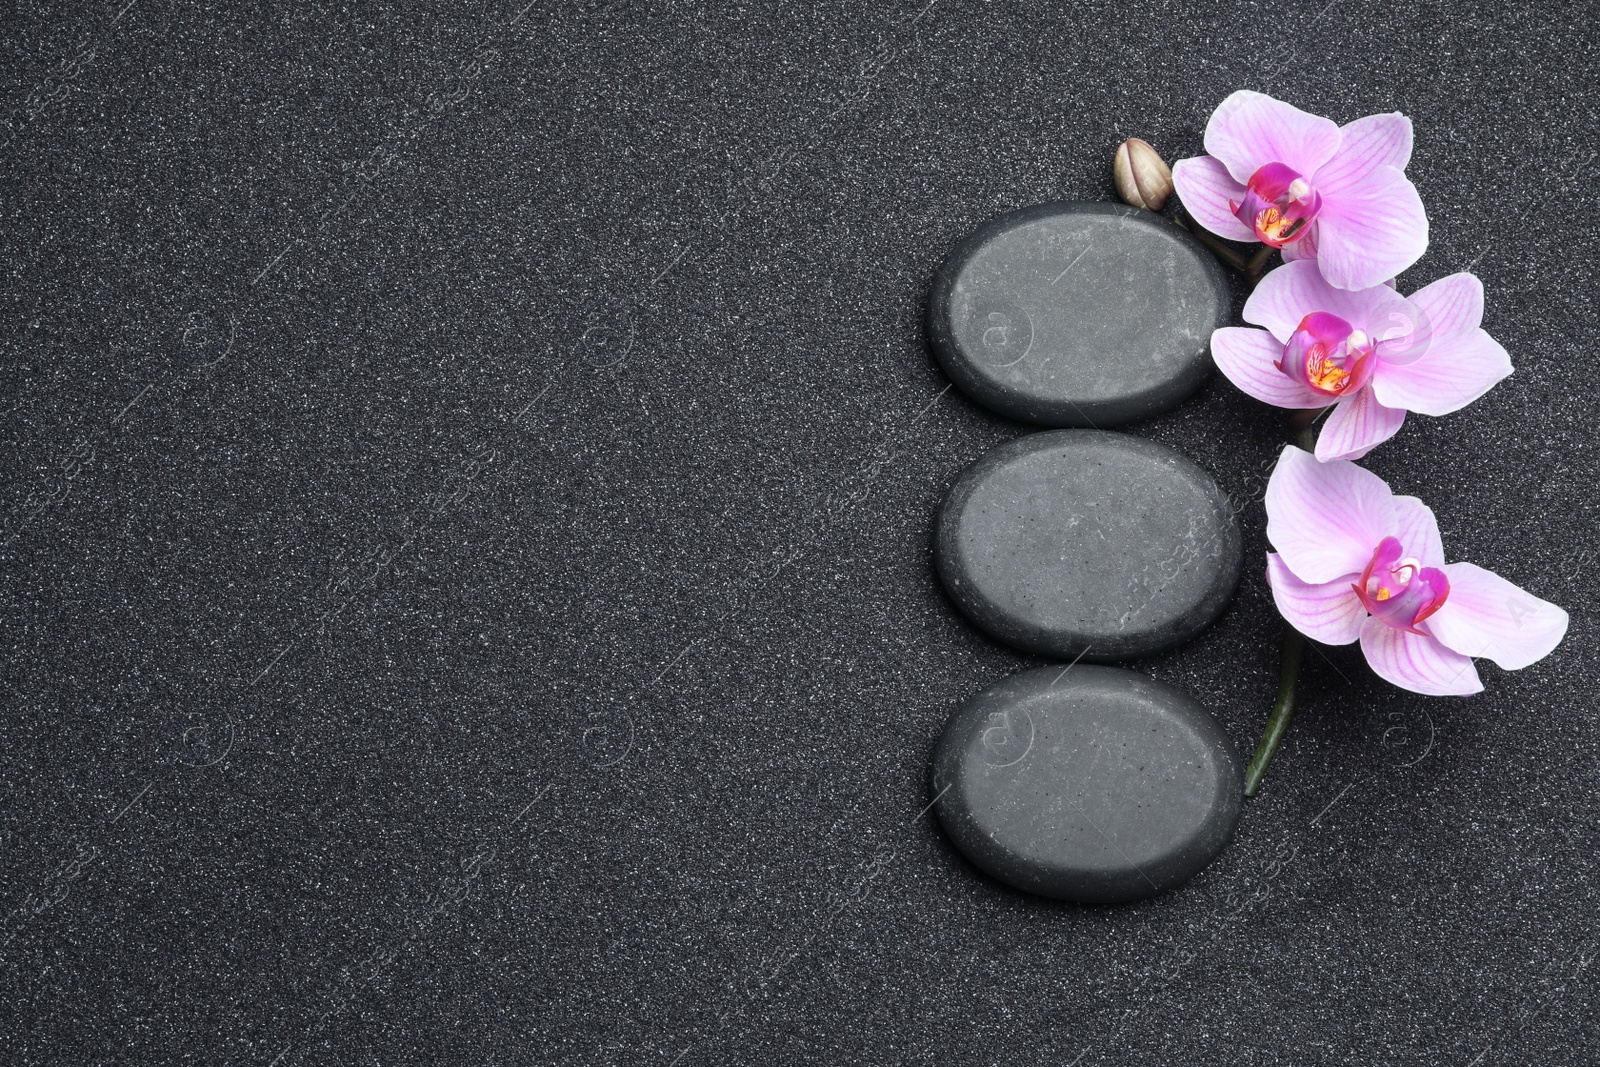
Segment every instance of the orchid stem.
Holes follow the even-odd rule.
[[[1262,274],[1262,269],[1275,250],[1272,245],[1262,244],[1262,246],[1246,264],[1246,271],[1253,285],[1259,281]]]
[[[1279,690],[1265,729],[1246,769],[1243,796],[1253,798],[1259,789],[1268,767],[1285,735],[1294,711],[1295,694],[1305,642],[1304,636],[1291,625],[1286,625],[1281,652]],[[1327,408],[1297,411],[1291,418],[1297,446],[1308,452],[1315,452],[1314,422]]]
[[[1310,445],[1306,444],[1306,436],[1312,426],[1330,408],[1323,408],[1300,409],[1290,416],[1290,425],[1295,430],[1297,437],[1297,443],[1303,448],[1310,449]]]
[[[1176,218],[1178,225],[1183,226],[1215,255],[1232,269],[1248,278],[1252,277],[1251,271],[1243,258],[1237,253],[1223,244],[1201,226],[1189,224],[1191,221],[1186,214],[1179,212]]]
[[[1305,640],[1302,634],[1292,626],[1286,626],[1281,657],[1279,690],[1265,729],[1246,770],[1243,795],[1248,799],[1255,796],[1270,764],[1287,730],[1294,711],[1295,694]]]

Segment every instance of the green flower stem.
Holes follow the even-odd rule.
[[[1244,797],[1254,797],[1260,786],[1267,769],[1287,730],[1294,711],[1295,693],[1305,640],[1298,630],[1286,624],[1281,658],[1279,690],[1266,727],[1245,772]]]
[[[1256,795],[1267,769],[1286,733],[1294,711],[1295,695],[1305,642],[1304,636],[1291,625],[1286,625],[1281,655],[1279,690],[1265,729],[1246,770],[1244,792],[1246,799]],[[1187,230],[1225,264],[1243,276],[1253,289],[1260,280],[1265,266],[1275,249],[1263,243],[1248,261],[1203,228],[1194,224],[1180,209],[1175,216],[1175,222]],[[1314,452],[1315,436],[1312,426],[1316,419],[1328,409],[1298,411],[1291,419],[1296,444],[1304,450]]]
[[[1246,265],[1246,271],[1253,283],[1258,282],[1262,273],[1262,269],[1275,250],[1272,246],[1263,243],[1259,249]]]
[[[1228,266],[1237,272],[1249,278],[1253,276],[1247,263],[1240,255],[1225,245],[1208,231],[1198,225],[1192,225],[1188,216],[1180,211],[1176,216],[1177,223],[1186,229]]]
[[[1265,729],[1245,772],[1244,796],[1249,799],[1256,795],[1267,769],[1286,733],[1294,710],[1296,689],[1305,642],[1304,636],[1291,625],[1286,624],[1281,654],[1279,690]],[[1324,409],[1297,412],[1290,420],[1296,431],[1296,444],[1305,451],[1315,451],[1315,437],[1312,424]]]
[[[1302,409],[1295,412],[1290,418],[1290,425],[1296,433],[1296,444],[1303,449],[1309,451],[1313,451],[1315,438],[1311,431],[1312,426],[1329,408],[1325,407],[1314,409]]]

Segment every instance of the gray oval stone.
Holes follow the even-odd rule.
[[[936,274],[926,313],[930,348],[948,376],[975,401],[1008,418],[1047,426],[1105,427],[1165,411],[1189,396],[1210,374],[1209,338],[1230,320],[1230,284],[1214,256],[1179,226],[1153,213],[1114,203],[1056,202],[1019,209],[988,222],[958,244]]]
[[[1181,885],[1210,863],[1230,840],[1239,818],[1243,776],[1231,742],[1210,714],[1184,692],[1126,669],[1080,665],[1036,669],[1008,677],[966,701],[950,719],[936,751],[931,774],[938,816],[949,839],[974,865],[1009,886],[1038,895],[1086,903],[1116,903],[1145,899]]]
[[[953,602],[974,624],[998,640],[1023,650],[1063,658],[1111,661],[1163,652],[1196,636],[1226,608],[1237,586],[1241,563],[1241,539],[1234,511],[1213,480],[1190,460],[1163,444],[1125,434],[1087,430],[1061,430],[1030,434],[994,448],[960,475],[942,505],[935,536],[935,566]]]

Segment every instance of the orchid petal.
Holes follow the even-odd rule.
[[[1359,598],[1352,590],[1352,584],[1360,576],[1353,572],[1331,582],[1313,585],[1297,579],[1277,553],[1268,553],[1267,578],[1280,614],[1301,633],[1324,644],[1343,645],[1357,640],[1367,614]]]
[[[1406,555],[1417,559],[1423,567],[1445,568],[1445,557],[1437,522],[1432,510],[1417,497],[1396,495],[1393,499],[1396,520],[1395,535],[1402,545]]]
[[[1282,408],[1311,409],[1327,406],[1328,399],[1285,373],[1276,364],[1284,355],[1284,347],[1266,331],[1239,327],[1224,327],[1212,332],[1211,349],[1216,365],[1234,385],[1257,400]]]
[[[1310,114],[1267,95],[1247,90],[1233,92],[1218,108],[1209,119],[1204,138],[1206,152],[1221,161],[1237,183],[1246,183],[1257,169],[1269,163],[1281,163],[1303,175],[1311,175],[1333,158],[1340,145],[1340,129],[1331,120]]]
[[[1479,328],[1469,334],[1430,343],[1414,362],[1391,362],[1380,348],[1380,359],[1370,386],[1381,403],[1432,416],[1449,414],[1473,402],[1513,371],[1509,355],[1502,346]]]
[[[1369,618],[1363,627],[1360,636],[1362,650],[1374,672],[1387,681],[1410,691],[1432,696],[1469,695],[1482,691],[1483,687],[1472,660],[1447,648],[1435,639],[1388,626],[1381,619]]]
[[[1427,321],[1431,337],[1435,340],[1448,339],[1470,333],[1481,326],[1484,307],[1484,291],[1482,283],[1475,275],[1467,272],[1459,272],[1436,281],[1412,294],[1409,299]]]
[[[1316,442],[1315,455],[1320,462],[1359,459],[1398,432],[1405,418],[1405,410],[1386,407],[1377,401],[1370,389],[1364,388],[1338,402]]]
[[[1391,166],[1403,172],[1409,161],[1413,144],[1412,121],[1400,112],[1366,116],[1340,127],[1340,145],[1332,159],[1314,174],[1314,183],[1325,195],[1336,194],[1364,180],[1378,166]]]
[[[1406,299],[1392,290],[1382,286],[1356,291],[1337,289],[1326,281],[1316,263],[1309,260],[1300,260],[1283,265],[1265,275],[1247,300],[1242,313],[1243,320],[1267,329],[1282,342],[1287,342],[1307,315],[1317,312],[1333,314],[1375,339],[1381,339],[1386,332],[1397,333],[1416,318]]]
[[[1390,488],[1375,474],[1348,462],[1319,463],[1309,452],[1286,445],[1274,469],[1265,494],[1269,539],[1293,574],[1305,583],[1321,584],[1364,569],[1374,549],[1396,524]]]
[[[1425,252],[1428,242],[1428,221],[1415,186],[1395,167],[1384,165],[1376,167],[1365,179],[1327,199],[1318,221],[1318,266],[1329,283],[1339,289],[1362,289],[1377,286],[1413,265]]]
[[[1443,568],[1450,581],[1450,593],[1444,604],[1424,624],[1443,646],[1463,655],[1489,658],[1508,671],[1523,668],[1551,653],[1565,635],[1569,622],[1567,612],[1555,605],[1533,596],[1497,574],[1470,563],[1452,563]]]
[[[1206,155],[1177,161],[1172,169],[1174,186],[1187,213],[1205,229],[1226,239],[1240,241],[1255,241],[1254,231],[1235,217],[1229,205],[1243,201],[1247,188],[1232,179],[1220,161]]]

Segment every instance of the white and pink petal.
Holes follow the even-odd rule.
[[[1433,638],[1390,627],[1378,618],[1369,618],[1363,626],[1360,636],[1361,647],[1370,666],[1381,678],[1409,691],[1432,696],[1470,695],[1482,691],[1483,687],[1472,660],[1449,649]]]
[[[1311,409],[1325,407],[1329,400],[1305,384],[1292,378],[1275,364],[1283,358],[1284,346],[1265,330],[1236,327],[1223,327],[1213,332],[1211,340],[1212,355],[1220,371],[1239,389],[1258,400],[1278,407],[1294,409]]]
[[[1340,128],[1329,119],[1313,115],[1261,93],[1239,89],[1221,103],[1208,121],[1204,142],[1208,154],[1222,161],[1235,181],[1246,184],[1257,169],[1269,163],[1279,162],[1309,179],[1334,156],[1340,145]]]
[[[1414,557],[1425,567],[1444,568],[1445,557],[1438,525],[1433,511],[1417,497],[1397,495],[1393,497],[1396,523],[1394,534],[1401,544],[1405,556]]]
[[[1483,330],[1477,329],[1468,334],[1442,340],[1435,338],[1411,361],[1391,361],[1380,343],[1379,360],[1369,387],[1383,404],[1433,416],[1449,414],[1471,403],[1513,372],[1513,367],[1507,351]]]
[[[1353,395],[1340,400],[1316,440],[1315,457],[1322,462],[1359,459],[1399,431],[1405,418],[1405,410],[1386,407],[1377,401],[1370,389],[1362,388]]]
[[[1173,184],[1186,212],[1205,229],[1225,239],[1240,241],[1256,241],[1254,231],[1234,216],[1230,203],[1240,203],[1246,194],[1245,186],[1233,180],[1221,162],[1209,156],[1200,156],[1177,161],[1173,168]]]
[[[1367,614],[1352,586],[1359,578],[1358,572],[1349,574],[1327,583],[1311,584],[1300,581],[1276,553],[1268,553],[1267,578],[1280,614],[1301,633],[1324,644],[1337,645],[1348,644],[1357,640]]]
[[[1284,449],[1269,480],[1265,498],[1269,539],[1295,577],[1308,584],[1321,584],[1364,569],[1377,545],[1394,530],[1395,517],[1390,488],[1375,474],[1348,462],[1321,463],[1307,452],[1290,445]]]
[[[1325,196],[1323,209],[1318,218],[1318,266],[1329,283],[1339,289],[1362,289],[1378,286],[1413,265],[1425,253],[1428,242],[1428,221],[1417,190],[1401,171],[1389,165],[1379,166],[1359,182],[1333,196]]]
[[[1413,144],[1413,133],[1411,120],[1399,112],[1366,116],[1340,127],[1340,146],[1331,160],[1317,171],[1313,179],[1315,186],[1325,195],[1343,190],[1357,184],[1368,176],[1379,166],[1390,166],[1403,171],[1409,162]]]
[[[1435,339],[1447,339],[1471,333],[1481,326],[1484,308],[1484,289],[1480,279],[1468,272],[1459,272],[1436,281],[1412,294],[1409,298],[1427,324],[1429,336]]]
[[[1387,287],[1380,286],[1359,291],[1341,290],[1327,283],[1315,261],[1303,259],[1287,263],[1265,275],[1246,301],[1242,314],[1245,321],[1264,327],[1285,343],[1308,314],[1323,312],[1337,316],[1373,338],[1383,338],[1384,332],[1415,319],[1406,299]]]
[[[1444,605],[1423,624],[1440,643],[1462,655],[1491,659],[1504,669],[1513,670],[1528,666],[1549,654],[1562,640],[1568,628],[1568,615],[1562,608],[1532,595],[1495,573],[1470,563],[1453,563],[1443,567],[1451,586]]]

